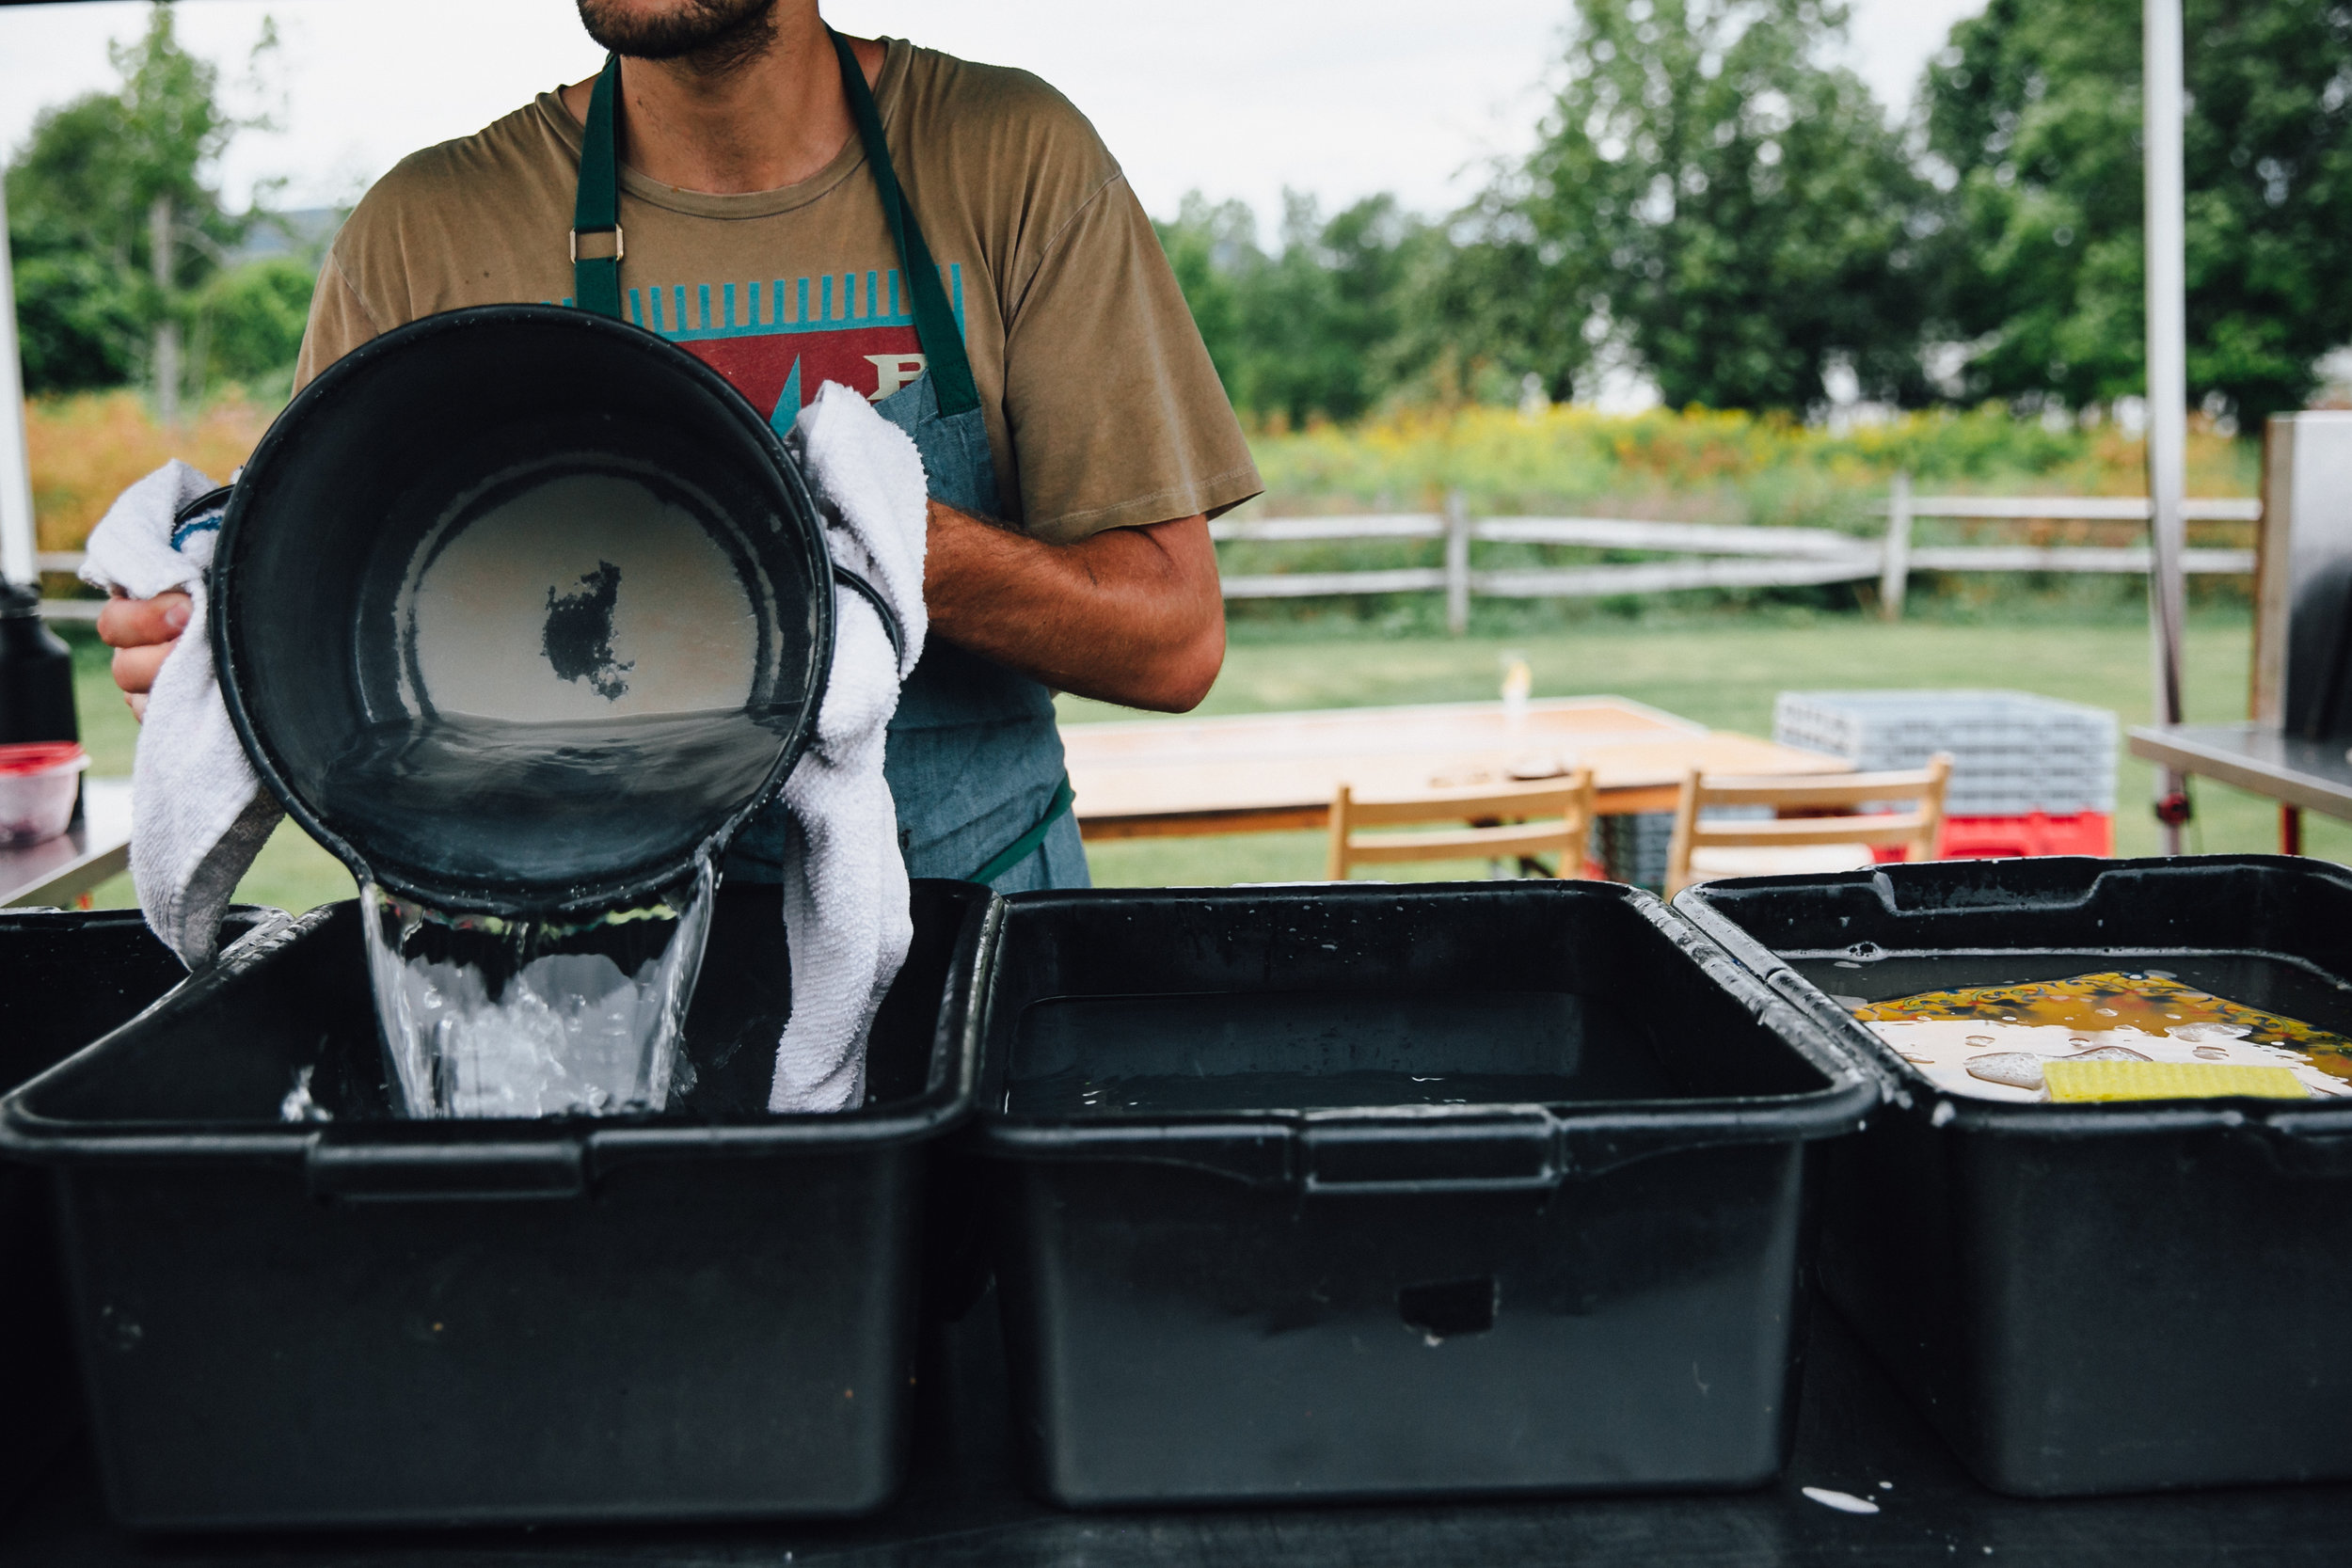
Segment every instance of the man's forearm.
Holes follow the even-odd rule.
[[[1072,545],[1049,545],[980,521],[933,500],[930,504],[925,586],[931,633],[1063,690],[1136,707],[1183,712],[1201,701],[1221,666],[1226,638],[1215,554],[1204,517],[1197,515],[1139,528],[1116,528]]]

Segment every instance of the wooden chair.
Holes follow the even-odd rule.
[[[1907,860],[1932,859],[1943,824],[1951,757],[1939,752],[1922,770],[1772,779],[1707,779],[1694,769],[1687,773],[1679,795],[1665,884],[1669,896],[1694,882],[1717,878],[1854,869],[1871,863],[1871,846],[1901,845]],[[1774,819],[1708,819],[1703,815],[1708,807],[1772,807],[1780,814]],[[1880,801],[1913,801],[1907,812],[1863,814],[1845,809]]]
[[[1514,859],[1541,871],[1529,858],[1542,851],[1558,851],[1563,878],[1581,878],[1595,815],[1595,785],[1590,768],[1580,768],[1565,777],[1520,784],[1437,789],[1405,800],[1358,800],[1347,784],[1340,784],[1329,811],[1328,879],[1345,880],[1355,865],[1465,858]],[[1458,831],[1360,834],[1359,827],[1439,823],[1470,823]]]

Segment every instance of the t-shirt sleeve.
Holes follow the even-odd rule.
[[[1018,459],[1023,518],[1029,534],[1057,543],[1073,542],[1111,528],[1141,526],[1202,513],[1215,516],[1263,489],[1246,440],[1147,214],[1122,176],[1112,176],[1047,240],[1041,260],[1011,303],[1006,332],[1004,408],[1009,437]]]
[[[354,349],[379,335],[383,328],[372,318],[350,281],[340,255],[331,248],[316,284],[296,366],[293,388],[298,392],[325,369]]]

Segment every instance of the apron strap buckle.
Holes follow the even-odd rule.
[[[580,236],[584,232],[592,236],[602,233],[610,233],[612,237],[613,248],[610,257],[590,256],[584,259],[591,261],[611,261],[616,264],[625,259],[625,236],[622,228],[616,223],[608,228],[574,229],[568,231],[569,261],[576,265],[583,260],[580,247]]]

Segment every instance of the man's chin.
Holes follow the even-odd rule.
[[[762,54],[773,40],[775,0],[578,0],[580,20],[593,40],[617,55],[654,60],[690,59],[707,67],[723,69]]]

